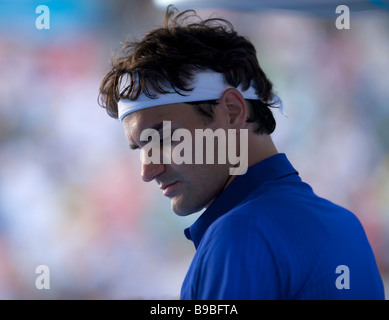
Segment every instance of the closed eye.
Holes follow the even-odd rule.
[[[140,147],[136,145],[129,144],[130,149],[133,150],[140,149]]]

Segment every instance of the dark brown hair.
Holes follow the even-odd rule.
[[[257,122],[256,132],[270,134],[274,131],[276,124],[272,113],[269,107],[273,107],[273,100],[272,84],[259,65],[255,48],[252,43],[244,37],[237,34],[230,22],[224,19],[214,18],[202,20],[193,9],[175,15],[176,8],[169,6],[166,13],[163,27],[155,29],[147,33],[141,41],[125,42],[118,54],[113,57],[111,69],[102,81],[100,88],[99,104],[106,109],[108,114],[114,118],[118,117],[117,102],[121,99],[127,99],[136,100],[142,92],[150,98],[155,98],[154,93],[167,93],[166,86],[177,92],[192,90],[191,81],[195,72],[207,69],[222,73],[227,83],[234,87],[241,85],[243,90],[248,89],[252,84],[261,100],[248,100],[249,112],[248,122]],[[212,106],[217,103],[210,101],[205,102],[191,102],[200,113],[211,120],[213,116]],[[125,90],[119,88],[122,77],[126,74],[131,74],[133,80]]]

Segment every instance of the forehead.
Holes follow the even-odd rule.
[[[185,128],[193,127],[194,125],[198,126],[202,124],[202,117],[195,111],[193,106],[183,103],[172,104],[152,107],[136,111],[124,117],[122,123],[127,135],[133,136],[135,138],[139,135],[142,130],[155,127],[158,124],[164,121],[171,121],[171,125],[176,127]]]

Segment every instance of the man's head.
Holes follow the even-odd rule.
[[[164,121],[171,121],[172,129],[185,128],[194,135],[195,129],[230,130],[250,129],[249,141],[254,133],[260,140],[267,141],[268,136],[275,130],[275,120],[269,107],[273,106],[274,100],[272,85],[258,64],[255,48],[248,40],[236,33],[228,21],[221,19],[212,19],[202,20],[192,11],[186,11],[175,16],[172,9],[168,7],[164,26],[147,33],[141,41],[126,43],[123,47],[119,56],[113,59],[112,69],[103,79],[100,89],[100,104],[106,108],[109,115],[118,118],[118,100],[136,101],[141,96],[152,99],[170,92],[181,95],[193,90],[193,82],[197,74],[206,71],[212,71],[223,75],[224,80],[231,88],[223,92],[219,98],[206,101],[201,100],[159,105],[133,112],[125,116],[122,120],[128,140],[135,147],[141,147],[146,144],[139,139],[142,130],[159,126]],[[142,178],[146,181],[155,180],[171,200],[173,209],[177,214],[186,215],[200,210],[212,202],[231,180],[228,169],[228,164],[161,164],[142,165]],[[259,99],[244,99],[240,91],[233,88],[240,88],[243,92],[251,88]],[[165,187],[174,182],[178,182],[166,189]]]

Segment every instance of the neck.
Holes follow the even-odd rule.
[[[272,138],[268,134],[260,135],[251,133],[248,137],[248,157],[247,161],[248,167],[256,164],[261,161],[278,153],[278,151],[274,144]],[[222,190],[224,190],[238,175],[229,175],[224,186]]]
[[[251,166],[265,159],[278,153],[278,151],[274,144],[273,140],[272,140],[271,136],[266,134],[266,135],[249,136],[248,160],[248,166]],[[250,140],[251,137],[251,142]]]
[[[275,146],[270,136],[271,135],[260,135],[251,133],[248,137],[249,141],[248,142],[248,160],[247,162],[249,167],[265,159],[278,153],[278,151]],[[208,208],[211,203],[233,182],[237,175],[231,175],[229,174],[227,178],[223,188],[221,188],[219,194],[208,203],[204,208]]]

